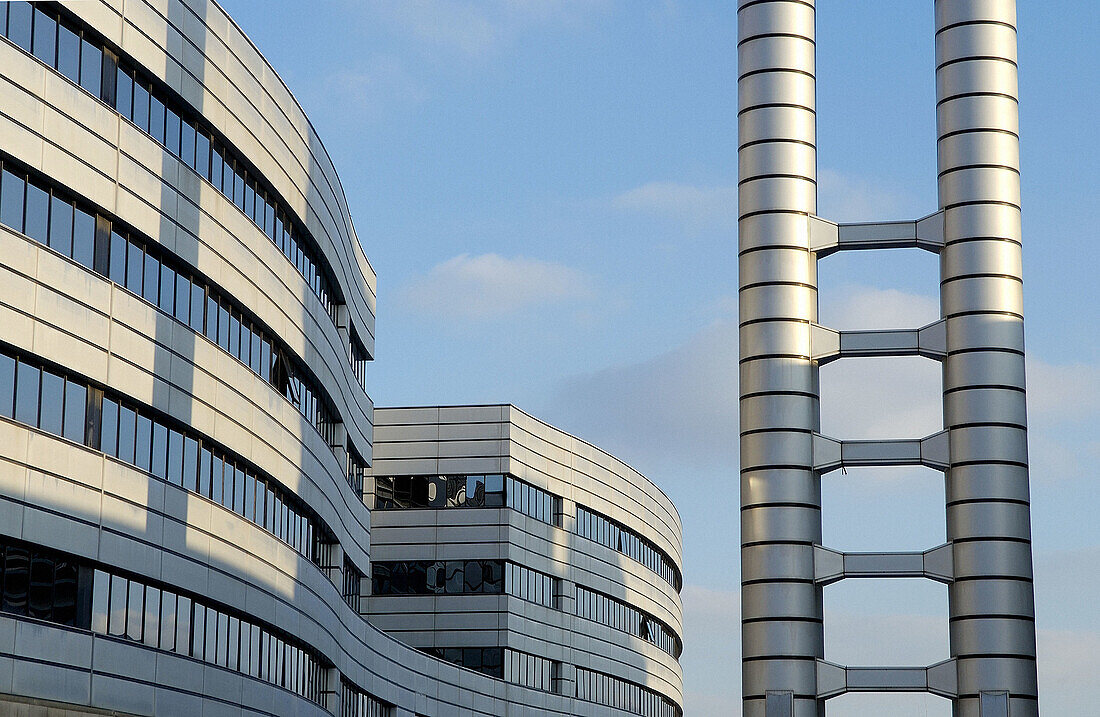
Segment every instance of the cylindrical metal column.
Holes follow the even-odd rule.
[[[816,659],[823,656],[822,595],[814,580],[813,544],[821,542],[820,484],[813,470],[812,432],[819,428],[818,372],[810,357],[810,323],[817,319],[816,258],[809,250],[807,216],[816,213],[815,12],[813,0],[740,0],[738,13],[740,372],[740,450],[741,470],[743,715],[754,717],[791,714],[796,717],[820,717],[825,711],[816,696]]]
[[[941,256],[941,309],[947,323],[947,356],[944,366],[944,420],[950,432],[951,466],[947,474],[947,529],[954,551],[956,581],[949,587],[952,655],[957,658],[959,699],[955,707],[956,717],[990,717],[1010,701],[1012,717],[1038,715],[1025,409],[1021,261],[1021,243],[1015,0],[937,0],[935,4],[939,191],[940,206],[945,210],[945,248]]]

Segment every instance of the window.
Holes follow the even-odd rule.
[[[345,679],[341,679],[341,717],[390,717],[393,712],[393,707],[379,699],[357,687]]]
[[[14,416],[15,383],[16,377],[16,360],[11,356],[0,354],[0,415],[10,418]]]
[[[18,232],[22,232],[24,227],[23,220],[24,198],[25,192],[25,181],[22,177],[12,173],[5,166],[0,183],[0,222]]]
[[[547,607],[555,608],[556,579],[550,576],[521,565],[513,563],[506,563],[507,568],[505,576],[505,593]]]
[[[53,249],[66,256],[72,256],[73,242],[74,206],[54,194],[51,199],[49,241],[49,246]]]
[[[62,435],[63,429],[64,386],[66,381],[60,376],[49,371],[43,370],[41,376],[41,392],[39,426],[43,430],[56,435]]]
[[[43,12],[41,8],[37,8],[34,13],[33,40],[33,54],[45,63],[53,68],[56,58],[57,22]]]
[[[29,2],[17,1],[11,3],[9,7],[7,36],[18,45],[29,52],[32,46],[32,26],[33,8]]]
[[[40,369],[19,361],[17,368],[14,419],[31,426],[38,426],[39,406]]]
[[[574,696],[580,699],[635,713],[644,717],[682,717],[682,710],[669,699],[646,687],[609,675],[577,666]]]
[[[91,605],[78,604],[80,569],[77,563],[67,556],[50,550],[3,538],[0,541],[0,610],[17,615],[31,617],[71,626],[87,628],[91,621]]]
[[[681,577],[671,560],[659,549],[649,541],[631,530],[606,517],[578,504],[576,516],[576,530],[578,535],[602,544],[611,549],[623,553],[658,574],[677,590],[681,588]]]

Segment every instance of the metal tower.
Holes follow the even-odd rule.
[[[939,211],[918,221],[841,225],[816,217],[815,0],[739,0],[739,213],[743,692],[746,717],[807,717],[824,715],[826,699],[847,692],[928,691],[951,699],[956,717],[1030,717],[1038,714],[1024,387],[1015,0],[935,0]],[[844,666],[824,662],[822,588],[837,580],[864,577],[923,577],[947,584],[950,609],[950,658],[936,665],[907,668]],[[914,553],[840,553],[821,545],[820,483],[826,473],[841,466],[925,465],[945,472],[948,544]],[[818,366],[824,362],[851,357],[916,355],[942,362],[944,431],[924,439],[847,441],[819,434]],[[902,330],[837,332],[817,324],[817,260],[835,251],[918,247],[941,256],[941,320],[929,326]]]

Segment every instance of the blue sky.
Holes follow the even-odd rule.
[[[370,389],[378,405],[511,402],[616,454],[654,479],[677,503],[685,525],[685,677],[688,715],[730,714],[739,710],[736,322],[736,16],[732,0],[377,0],[316,2],[226,0],[222,3],[279,71],[308,113],[337,165],[362,243],[379,276],[377,359],[370,369]],[[1095,714],[1091,691],[1100,673],[1100,524],[1093,518],[1100,501],[1100,364],[1099,202],[1100,14],[1088,0],[1019,3],[1027,334],[1041,694],[1045,713],[1069,716]],[[818,22],[820,214],[838,220],[912,219],[936,210],[932,1],[820,3]],[[841,663],[929,664],[947,657],[946,589],[929,583],[862,581],[826,588],[826,656]],[[825,478],[825,542],[842,549],[924,549],[944,541],[942,477],[930,472],[897,470]],[[823,428],[842,437],[918,436],[935,431],[941,419],[937,367],[917,360],[835,363],[823,369]],[[931,254],[907,251],[833,256],[821,263],[821,321],[839,328],[912,326],[936,319],[937,263]],[[934,697],[846,697],[830,703],[829,716],[887,712],[904,717],[947,716],[947,703]]]

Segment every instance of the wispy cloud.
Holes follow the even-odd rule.
[[[463,254],[438,264],[425,274],[409,282],[400,292],[403,301],[420,313],[440,318],[474,320],[496,319],[541,306],[581,301],[595,296],[594,283],[587,274],[562,264],[522,257],[509,258],[491,253],[474,256]]]
[[[625,191],[611,198],[610,205],[616,210],[669,218],[680,222],[691,228],[701,228],[714,225],[734,227],[737,221],[737,185],[698,186],[667,181],[653,181]]]
[[[920,215],[933,213],[935,207],[921,208],[915,207],[913,199],[905,193],[867,179],[852,176],[828,169],[821,169],[818,173],[818,214],[832,221],[844,222],[884,221],[915,218]]]
[[[323,87],[326,96],[339,98],[345,109],[354,111],[343,115],[351,121],[360,122],[364,114],[375,116],[390,112],[396,107],[414,107],[426,101],[428,93],[422,82],[406,69],[402,60],[394,56],[374,55],[365,59],[361,65],[334,73],[324,80]]]

